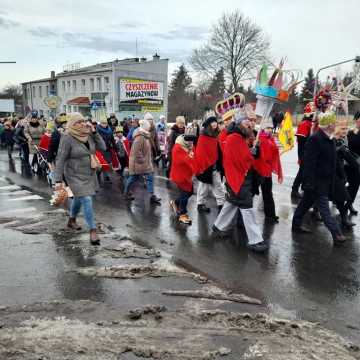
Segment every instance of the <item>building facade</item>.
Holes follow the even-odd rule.
[[[116,114],[119,119],[134,115],[141,117],[145,112],[150,111],[156,119],[161,115],[167,115],[168,109],[168,59],[161,59],[158,55],[154,55],[152,59],[139,58],[120,60],[83,67],[69,67],[59,74],[52,73],[50,78],[23,83],[24,113],[34,110],[48,117],[52,112],[45,103],[46,96],[57,95],[61,101],[55,113],[78,111],[85,115],[91,115],[97,117],[101,114],[107,116],[112,112]]]

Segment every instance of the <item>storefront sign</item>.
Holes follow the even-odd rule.
[[[164,96],[164,84],[161,82],[145,80],[123,78],[120,81],[120,103],[127,103],[144,104],[147,100],[149,104],[154,102],[152,101],[157,101],[154,103],[162,104]]]

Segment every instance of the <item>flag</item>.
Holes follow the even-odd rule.
[[[281,125],[278,135],[279,142],[280,142],[283,148],[284,149],[281,151],[281,155],[282,154],[290,150],[294,147],[295,139],[295,134],[291,115],[288,111],[287,113],[286,111],[284,119]]]

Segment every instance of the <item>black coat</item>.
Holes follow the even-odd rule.
[[[336,167],[335,179],[334,188],[334,192],[332,195],[332,201],[339,203],[343,203],[350,200],[350,197],[346,187],[347,178],[346,177],[345,166],[344,168],[345,163],[353,165],[358,168],[356,160],[348,148],[345,144],[343,140],[336,140],[336,154],[337,152]]]
[[[27,144],[28,142],[28,141],[25,135],[25,131],[23,126],[18,126],[15,130],[14,136],[14,140],[18,145]]]
[[[324,194],[329,196],[334,192],[336,164],[336,149],[334,140],[329,138],[321,128],[314,134],[310,136],[305,146],[304,161],[304,177],[303,186],[304,190],[309,190],[314,191],[319,194]]]
[[[353,131],[349,131],[348,136],[348,146],[350,150],[351,151],[357,155],[360,156],[360,131],[356,132],[356,133]]]
[[[60,130],[56,129],[52,133],[47,157],[47,161],[50,163],[54,163],[58,152],[61,136]]]
[[[1,135],[1,139],[2,143],[8,146],[12,146],[13,145],[15,141],[14,140],[14,133],[15,133],[14,129],[4,128],[4,130],[2,134]]]

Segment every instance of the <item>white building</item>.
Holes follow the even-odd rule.
[[[126,116],[133,115],[141,116],[144,112],[149,111],[157,118],[161,115],[167,115],[168,107],[168,61],[156,55],[149,61],[144,58],[138,58],[112,61],[81,68],[77,66],[69,67],[62,72],[57,74],[53,72],[51,78],[23,83],[24,103],[24,111],[36,110],[45,115],[50,115],[50,109],[45,105],[44,100],[50,94],[60,96],[61,102],[56,113],[78,111],[86,115],[91,113],[95,115],[100,112],[108,114],[114,112],[121,119]]]

